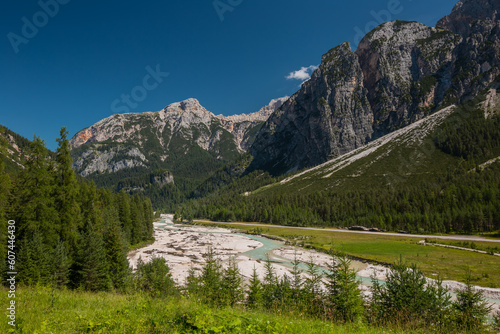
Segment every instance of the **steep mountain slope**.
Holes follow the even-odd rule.
[[[230,220],[268,223],[297,226],[363,226],[420,233],[452,232],[463,233],[495,231],[500,228],[500,111],[497,104],[500,100],[499,83],[494,83],[493,87],[467,103],[446,107],[407,126],[370,142],[352,151],[319,165],[279,179],[269,180],[264,172],[252,173],[233,182],[196,201],[185,203],[177,213],[183,217],[205,218],[220,221]]]
[[[272,100],[270,105],[253,114],[227,117],[215,115],[201,106],[195,98],[172,104],[158,112],[150,112],[113,115],[77,133],[71,140],[74,168],[77,173],[93,180],[99,185],[121,189],[151,192],[153,187],[156,193],[167,184],[174,185],[179,193],[186,193],[216,170],[242,154],[253,141],[255,135],[269,115],[288,98]],[[152,197],[170,197],[169,193]]]
[[[30,145],[30,141],[20,135],[1,125],[0,126],[0,142],[1,140],[0,146],[5,147],[6,151],[2,152],[2,158],[5,164],[6,171],[12,174],[16,174],[22,167],[23,169],[22,163],[28,150]]]
[[[298,192],[305,195],[319,191],[359,190],[358,191],[378,189],[385,187],[394,188],[410,184],[418,184],[446,174],[460,165],[474,164],[472,168],[486,168],[497,162],[500,155],[500,129],[496,129],[500,115],[500,92],[494,87],[468,103],[458,106],[449,106],[405,127],[377,139],[357,149],[321,164],[286,177],[282,181],[255,192],[261,194]],[[500,88],[499,84],[491,85]]]
[[[309,80],[277,112],[272,115],[260,131],[250,151],[255,158],[249,170],[263,169],[277,175],[315,165],[353,150],[369,142],[419,120],[448,105],[468,100],[490,85],[500,75],[499,2],[491,0],[464,0],[457,4],[450,15],[440,21],[437,27],[432,28],[416,22],[397,21],[384,23],[365,36],[354,53],[347,42],[337,47],[323,56],[321,64]]]

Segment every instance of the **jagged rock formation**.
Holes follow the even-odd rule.
[[[255,159],[253,163],[263,169],[272,170],[286,171],[295,167],[321,163],[327,156],[342,154],[365,144],[372,134],[371,126],[373,122],[370,106],[366,97],[367,92],[363,87],[363,74],[355,55],[351,50],[348,42],[324,54],[320,67],[313,74],[311,79],[303,84],[302,88],[287,101],[272,115],[261,130],[251,149]]]
[[[223,162],[236,158],[240,153],[245,152],[253,141],[258,129],[268,117],[286,98],[271,101],[270,105],[253,114],[226,117],[216,116],[205,108],[194,98],[171,104],[159,112],[134,113],[113,115],[77,133],[70,141],[73,149],[74,162],[73,166],[80,175],[87,176],[136,168],[153,169],[162,168],[185,169],[197,164],[202,164],[207,160],[217,160]],[[194,160],[188,165],[180,163],[181,160]]]
[[[497,81],[500,74],[499,0],[463,0],[457,4],[450,15],[440,20],[436,27],[429,27],[419,23],[398,21],[384,23],[365,36],[355,52],[351,52],[349,44],[345,43],[324,55],[321,64],[308,82],[273,114],[259,132],[250,151],[254,157],[250,170],[264,169],[276,174],[286,173],[317,164],[350,151],[366,143],[421,119],[448,105],[468,100]]]

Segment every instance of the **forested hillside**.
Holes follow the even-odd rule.
[[[401,230],[417,233],[473,233],[500,230],[500,161],[494,159],[500,156],[500,117],[494,114],[485,119],[484,96],[458,107],[448,116],[444,113],[414,126],[406,132],[397,133],[390,138],[384,138],[370,146],[307,171],[290,176],[281,182],[268,180],[265,187],[258,189],[265,174],[257,172],[240,179],[204,198],[186,203],[177,212],[178,216],[186,219],[199,218],[227,221],[256,221],[275,224],[299,226],[340,226],[345,227],[359,225],[396,231]]]
[[[19,273],[18,278],[22,284],[62,286],[92,290],[122,289],[131,275],[126,255],[130,247],[152,239],[153,229],[153,214],[151,201],[147,198],[137,195],[131,196],[123,192],[115,194],[109,190],[99,189],[92,183],[76,177],[71,165],[70,148],[66,129],[63,128],[58,139],[58,149],[54,154],[47,150],[44,141],[37,137],[31,142],[23,140],[24,145],[23,149],[24,157],[17,169],[17,173],[6,173],[2,159],[0,163],[0,222],[2,231],[6,231],[9,223],[9,234],[2,232],[0,241],[5,247],[1,248],[1,256],[6,259],[8,250],[15,253],[16,263],[14,267]],[[6,141],[2,140],[1,153],[4,157],[8,155]],[[6,262],[2,260],[0,271],[3,275],[7,272]]]

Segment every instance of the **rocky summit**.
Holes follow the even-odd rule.
[[[250,151],[254,157],[250,170],[264,169],[276,174],[282,174],[318,164],[339,156],[369,142],[421,119],[449,105],[469,100],[498,80],[500,69],[499,12],[500,2],[496,0],[464,0],[457,3],[451,14],[440,20],[435,28],[416,22],[396,21],[384,23],[366,35],[353,53],[347,42],[331,50],[323,56],[321,64],[306,83],[271,116],[259,132]]]
[[[80,175],[87,176],[136,168],[155,169],[184,169],[190,167],[179,160],[193,160],[193,164],[201,164],[207,159],[223,162],[232,160],[247,150],[253,141],[258,129],[275,109],[279,107],[287,97],[276,100],[272,100],[270,104],[253,114],[225,117],[221,115],[217,116],[203,107],[195,98],[171,104],[157,112],[117,114],[102,120],[93,125],[78,132],[70,141],[73,151],[74,162],[73,166]]]

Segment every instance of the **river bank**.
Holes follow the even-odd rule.
[[[153,257],[164,257],[171,269],[173,277],[179,285],[183,285],[191,268],[200,273],[205,261],[205,257],[210,247],[223,266],[227,266],[231,258],[237,263],[244,280],[248,280],[255,269],[261,279],[265,274],[265,258],[269,257],[278,276],[289,275],[294,259],[302,263],[301,269],[305,269],[305,264],[312,261],[317,267],[326,268],[327,264],[332,262],[332,257],[326,254],[298,247],[286,246],[281,242],[257,236],[240,234],[226,228],[193,226],[189,225],[173,225],[173,215],[163,215],[161,222],[155,223],[155,242],[149,246],[130,252],[128,257],[131,267],[135,269],[139,259],[147,263]],[[361,283],[360,287],[365,297],[369,297],[371,280],[372,276],[383,282],[386,278],[389,268],[382,266],[353,261],[352,266],[356,271]],[[491,304],[495,310],[500,310],[500,289],[476,287]],[[443,285],[450,291],[455,291],[464,287],[463,283],[452,281],[444,281]]]

